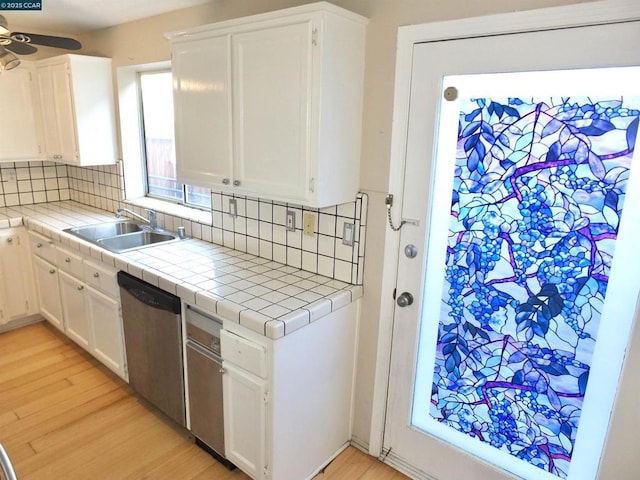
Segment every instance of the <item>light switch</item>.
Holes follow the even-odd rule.
[[[313,236],[315,234],[316,220],[316,215],[312,213],[304,213],[304,227],[303,231],[305,235],[309,236]]]
[[[346,222],[343,225],[343,231],[342,244],[349,246],[353,246],[354,242],[354,236],[355,224]]]
[[[286,226],[288,231],[295,232],[296,227],[295,216],[295,211],[289,210],[287,210],[286,215]]]

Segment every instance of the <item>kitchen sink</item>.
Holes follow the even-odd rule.
[[[177,235],[163,230],[152,230],[147,227],[142,226],[136,222],[129,220],[117,221],[65,229],[64,231],[107,249],[115,253],[119,253],[148,246],[174,241],[179,239]]]
[[[64,231],[71,233],[86,240],[93,241],[103,238],[110,237],[136,232],[142,231],[142,227],[138,223],[126,220],[128,221],[107,222],[99,224],[78,227],[65,229]]]
[[[170,241],[177,240],[177,236],[167,232],[161,232],[144,230],[136,232],[114,236],[98,239],[97,243],[112,251],[119,253],[125,251],[142,247]]]

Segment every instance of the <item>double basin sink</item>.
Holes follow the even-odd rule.
[[[162,230],[152,229],[142,226],[135,221],[127,220],[123,220],[65,229],[64,231],[95,244],[115,253],[120,253],[153,245],[179,240],[178,235]]]

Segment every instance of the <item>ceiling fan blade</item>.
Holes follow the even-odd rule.
[[[16,54],[21,55],[28,55],[37,52],[37,49],[31,45],[17,41],[13,41],[9,44],[5,45],[6,49],[11,51]]]
[[[82,46],[80,42],[71,38],[36,34],[20,32],[12,32],[11,36],[21,36],[27,39],[28,43],[71,50],[79,50]]]

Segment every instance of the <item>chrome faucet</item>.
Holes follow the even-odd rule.
[[[116,218],[121,218],[122,213],[126,213],[148,224],[152,230],[157,228],[157,214],[154,210],[147,209],[148,219],[126,208],[118,208],[115,214]]]

